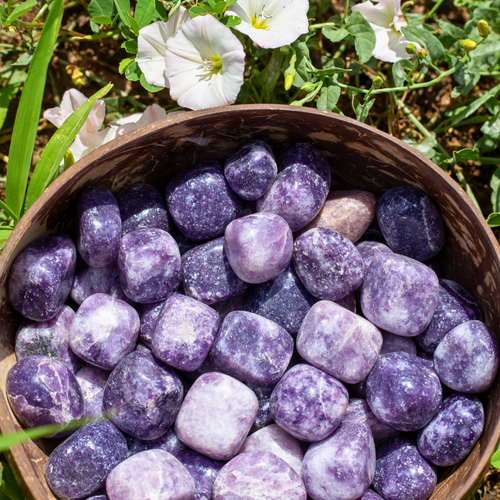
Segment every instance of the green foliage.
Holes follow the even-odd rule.
[[[0,491],[2,500],[4,499],[15,500],[25,500],[25,498],[21,492],[16,482],[15,477],[11,469],[6,462],[0,462]]]
[[[25,14],[35,7],[37,4],[36,0],[27,0],[27,1],[17,4],[15,8],[8,14],[6,10],[2,10],[0,17],[0,23],[3,29],[11,25],[18,19]]]
[[[354,36],[355,43],[355,47],[358,58],[361,63],[367,62],[370,58],[376,43],[375,32],[364,16],[358,11],[354,11],[347,17],[346,28],[350,35]]]

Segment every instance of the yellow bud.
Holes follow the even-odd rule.
[[[76,65],[69,65],[66,67],[66,71],[71,77],[72,81],[75,85],[80,87],[86,84],[86,80],[84,75]]]
[[[467,52],[469,52],[475,50],[477,46],[477,43],[472,40],[468,39],[464,39],[466,40],[461,40],[461,45],[463,49]]]
[[[313,83],[309,82],[308,82],[302,86],[301,89],[307,92],[309,92],[313,91],[316,87]]]
[[[409,54],[414,54],[418,51],[417,50],[416,46],[412,43],[411,43],[406,46],[406,52]]]
[[[285,78],[285,84],[284,86],[287,91],[291,88],[294,78],[295,77],[291,74],[287,74]]]
[[[64,157],[64,170],[68,169],[71,166],[75,163],[75,160],[73,155],[70,149],[68,149],[65,154]]]
[[[418,50],[416,54],[418,58],[422,59],[426,58],[426,54],[427,56],[425,49],[422,48]]]
[[[480,20],[478,23],[478,30],[479,34],[482,38],[486,38],[490,33],[491,31],[488,22],[485,20]]]
[[[372,80],[372,87],[376,89],[380,88],[382,86],[383,82],[382,78],[379,75]]]

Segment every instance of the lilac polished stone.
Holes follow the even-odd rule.
[[[99,495],[95,496],[89,497],[85,500],[109,500],[107,496],[105,495]]]
[[[397,437],[381,446],[377,453],[377,459],[375,475],[373,482],[373,487],[384,499],[397,500],[426,500],[431,494],[437,481],[437,477],[435,469],[419,452],[416,445],[411,441],[405,438]]]
[[[368,490],[363,496],[358,499],[359,500],[384,500],[383,498],[378,495],[378,494],[371,490]]]
[[[482,404],[477,397],[463,394],[454,394],[445,399],[438,413],[427,426],[420,430],[417,439],[417,443],[420,453],[428,460],[436,465],[446,467],[459,462],[467,456],[481,435],[484,425],[484,412]]]
[[[126,356],[135,349],[139,331],[140,321],[139,315],[135,309],[125,302],[103,294],[94,294],[84,301],[77,312],[70,328],[69,341],[71,349],[82,359],[102,369],[111,370]]]
[[[148,304],[142,304],[137,308],[140,316],[140,321],[139,340],[144,343],[147,347],[151,348],[151,343],[153,335],[158,319],[166,300],[161,301]]]
[[[104,411],[103,402],[103,394],[106,383],[110,373],[109,371],[103,370],[94,366],[89,364],[84,366],[77,372],[75,376],[80,386],[84,398],[85,404],[84,417],[95,417],[103,415]]]
[[[173,424],[180,408],[183,396],[183,388],[180,379],[173,370],[156,359],[151,352],[144,351],[135,351],[122,360],[110,375],[105,388],[103,398],[105,411],[111,420],[123,431],[139,439],[148,440],[156,439],[163,435]]]
[[[313,306],[306,316],[298,333],[296,346],[299,353],[307,362],[331,375],[341,381],[352,384],[362,382],[370,372],[378,358],[382,343],[382,335],[378,329],[365,319],[330,301],[320,301]]]
[[[127,444],[124,436],[112,422],[103,419],[97,422],[86,425],[75,432],[55,449],[51,454],[48,459],[45,471],[48,484],[54,493],[64,500],[81,500],[97,491],[104,483],[108,474],[127,456]]]
[[[75,312],[68,306],[63,305],[57,313],[52,319],[40,322],[30,321],[24,321],[17,330],[15,340],[15,351],[18,360],[37,354],[50,357],[59,360],[69,368],[72,373],[76,373],[82,365],[82,360],[76,356],[69,346],[68,334]]]
[[[374,256],[380,253],[392,253],[392,251],[389,247],[382,243],[375,241],[361,241],[355,245],[360,254],[363,261],[365,274]]]
[[[36,321],[44,321],[53,318],[65,302],[69,294],[73,280],[76,266],[76,246],[68,236],[61,234],[47,234],[36,240],[24,249],[16,258],[11,268],[8,280],[8,290],[10,300],[14,308],[27,318]]]
[[[434,352],[434,368],[443,384],[457,391],[465,393],[479,393],[488,389],[494,381],[499,365],[499,347],[497,338],[489,327],[480,321],[473,320],[459,325],[447,333]]]
[[[270,403],[272,419],[291,435],[299,439],[310,442],[315,442],[326,438],[335,430],[342,420],[349,400],[349,395],[345,387],[337,380],[315,367],[305,364],[298,364],[286,372],[276,386],[272,394]]]
[[[431,269],[417,261],[404,256],[391,253],[380,253],[374,257],[367,271],[361,290],[360,302],[362,311],[366,318],[378,327],[395,334],[410,337],[418,335],[425,330],[431,321],[437,306],[439,284],[437,276]]]
[[[169,453],[175,456],[180,452],[186,449],[185,445],[179,440],[173,427],[172,427],[159,438],[152,440],[141,440],[131,436],[127,437],[127,440],[129,452],[129,456],[146,450],[155,449],[160,449]]]
[[[383,341],[382,347],[380,351],[380,355],[389,354],[387,353],[401,351],[406,352],[410,354],[417,355],[417,348],[414,341],[408,337],[404,337],[390,333],[391,332],[382,331]]]
[[[224,238],[220,237],[190,250],[182,256],[182,275],[185,294],[206,304],[211,304],[225,300],[245,292],[248,285],[237,276],[229,264],[224,247]]]
[[[152,303],[166,299],[176,290],[181,281],[181,259],[179,249],[177,244],[171,235],[163,230],[153,228],[151,229],[140,229],[129,233],[121,239],[118,257],[118,264],[122,289],[131,300],[141,303]]]
[[[201,241],[217,237],[223,234],[228,224],[239,216],[241,209],[241,202],[237,195],[233,192],[225,178],[221,165],[216,160],[206,160],[201,163],[197,164],[195,169],[179,175],[166,187],[165,194],[168,209],[177,227],[187,238],[197,241]]]
[[[152,337],[151,346],[153,352],[160,360],[173,367],[185,371],[192,371],[198,368],[207,356],[214,340],[220,322],[218,313],[207,305],[195,299],[179,294],[175,294],[166,300],[160,314]]]
[[[293,240],[291,229],[283,218],[273,213],[263,212],[254,214],[235,220],[228,225],[225,232],[225,242],[224,246],[227,258],[231,267],[238,277],[248,283],[256,284],[266,282],[279,276],[288,266],[292,258]]]
[[[306,500],[307,495],[305,487],[297,473],[283,460],[272,453],[264,451],[248,451],[237,456],[224,466],[217,476],[213,486],[213,500],[234,500],[238,499],[253,500],[284,500]]]
[[[436,414],[442,401],[442,391],[440,382],[434,370],[429,367],[427,363],[416,356],[403,352],[393,352],[380,357],[368,377],[366,388],[366,399],[373,413],[383,422],[398,430],[407,431],[417,430],[425,426]]]
[[[90,187],[82,190],[78,196],[77,219],[77,246],[80,254],[85,262],[91,267],[102,267],[112,263],[116,259],[120,242],[122,227],[119,208],[115,198],[108,190],[100,187]]]
[[[445,235],[443,222],[434,204],[422,190],[412,186],[399,186],[386,191],[379,200],[377,206],[377,220],[383,235],[389,247],[395,252],[423,262],[433,257],[443,248],[445,241]]]
[[[362,423],[342,423],[331,436],[324,440],[311,445],[304,456],[302,474],[309,495],[315,500],[356,500],[365,493],[373,480],[375,469],[375,446],[369,427]]]
[[[212,372],[201,375],[194,383],[186,395],[176,420],[176,433],[180,440],[189,447],[202,454],[217,460],[227,460],[235,456],[248,434],[258,410],[258,401],[253,391],[240,382],[227,375],[220,373]]]
[[[210,359],[218,369],[240,380],[258,385],[274,385],[281,377],[287,368],[293,353],[293,340],[290,334],[282,327],[270,320],[252,313],[241,311],[234,311],[225,318],[221,326],[210,351]]]
[[[349,239],[333,229],[325,228],[316,228],[310,230],[298,237],[295,241],[293,251],[293,262],[296,272],[308,291],[314,296],[320,299],[336,301],[341,299],[359,287],[363,281],[364,270],[362,258],[354,245]]]
[[[256,200],[262,196],[271,186],[278,172],[276,161],[274,156],[270,148],[267,143],[261,140],[250,140],[239,146],[225,162],[224,173],[226,179],[233,190],[244,200]]]
[[[192,500],[195,492],[195,485],[193,479],[185,467],[172,455],[162,450],[156,449],[141,452],[130,457],[115,467],[109,474],[106,480],[106,492],[110,500]]]

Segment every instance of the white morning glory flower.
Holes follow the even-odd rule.
[[[309,4],[308,0],[239,0],[228,9],[224,14],[237,16],[241,18],[242,22],[233,28],[247,35],[258,45],[263,48],[275,48],[288,45],[294,42],[300,35],[308,32],[309,26],[307,15]]]
[[[181,6],[175,12],[167,22],[162,21],[158,21],[142,28],[139,32],[137,41],[138,43],[138,51],[135,59],[139,67],[143,73],[147,82],[151,85],[168,88],[170,87],[168,79],[165,74],[165,52],[166,42],[168,38],[176,33],[182,24],[191,18],[188,10]]]
[[[235,35],[227,27],[210,15],[196,17],[184,23],[180,28],[178,32],[167,40],[165,55],[166,69],[166,74],[170,84],[170,96],[181,106],[196,110],[232,104],[236,99],[243,82],[245,52],[242,45]]]

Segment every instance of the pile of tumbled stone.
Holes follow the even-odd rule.
[[[359,500],[426,500],[437,482],[437,466],[444,467],[460,462],[471,450],[484,428],[484,408],[476,395],[490,388],[498,368],[498,345],[495,335],[483,322],[479,306],[459,284],[439,277],[441,269],[435,258],[445,243],[445,229],[435,205],[421,190],[408,186],[392,188],[377,203],[373,194],[362,191],[330,191],[330,166],[313,146],[296,143],[275,158],[267,144],[256,139],[239,147],[224,165],[209,159],[178,175],[165,188],[165,198],[150,184],[128,186],[115,197],[100,186],[83,189],[78,199],[77,242],[62,234],[46,234],[27,247],[14,262],[8,279],[11,304],[26,318],[15,335],[18,360],[7,376],[7,392],[11,407],[24,427],[62,423],[60,437],[68,436],[47,459],[46,475],[49,486],[60,499],[159,500]],[[98,418],[71,434],[63,425],[83,416]]]

